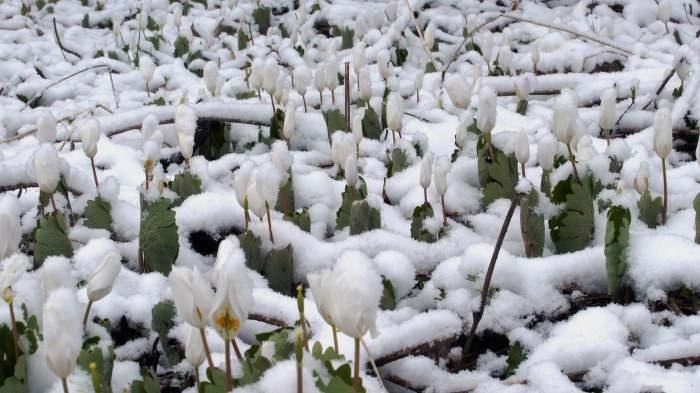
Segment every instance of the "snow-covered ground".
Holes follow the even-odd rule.
[[[356,258],[371,267],[364,278],[347,283],[351,268],[330,292],[358,291],[335,308],[347,312],[369,306],[376,311],[377,336],[364,338],[384,384],[373,373],[366,350],[361,351],[363,386],[367,391],[494,392],[696,392],[700,384],[700,318],[697,314],[700,290],[700,246],[696,242],[694,198],[700,191],[700,169],[693,158],[700,111],[700,39],[700,5],[691,1],[669,1],[670,20],[664,25],[664,6],[653,0],[547,1],[456,0],[358,1],[335,0],[185,1],[187,12],[178,19],[178,1],[94,0],[27,1],[7,0],[0,3],[0,218],[0,253],[6,272],[15,252],[33,255],[35,231],[41,215],[35,151],[56,149],[60,158],[45,170],[61,170],[70,200],[57,192],[54,198],[59,210],[74,217],[67,229],[74,256],[47,258],[43,267],[29,269],[13,285],[15,314],[21,317],[21,303],[43,323],[48,264],[71,269],[54,279],[77,293],[81,315],[88,302],[88,282],[96,266],[108,252],[121,256],[123,267],[110,294],[92,305],[85,337],[99,336],[102,349],[119,340],[100,320],[117,327],[123,318],[135,334],[117,345],[111,388],[120,393],[137,379],[158,337],[152,318],[153,305],[174,298],[168,278],[159,272],[138,274],[142,194],[147,202],[178,195],[162,184],[187,171],[201,179],[201,191],[174,206],[179,248],[174,266],[198,268],[208,285],[215,283],[216,244],[243,232],[247,222],[235,188],[240,166],[255,167],[257,183],[285,176],[286,143],[264,144],[273,115],[271,101],[282,111],[295,103],[295,122],[290,145],[294,209],[308,211],[309,231],[283,219],[284,210],[269,213],[275,243],[268,234],[268,219],[251,214],[250,230],[261,240],[260,253],[293,248],[293,283],[303,285],[310,342],[333,348],[333,330],[324,320],[308,287],[308,275],[334,269],[338,261]],[[526,257],[518,206],[506,232],[493,275],[489,296],[466,369],[457,367],[475,312],[479,309],[482,285],[511,200],[501,198],[484,207],[476,147],[479,134],[457,130],[461,118],[471,124],[490,88],[498,97],[492,145],[509,155],[516,150],[516,133],[523,129],[529,138],[526,178],[538,191],[543,172],[537,157],[542,143],[556,143],[558,155],[568,160],[567,147],[553,138],[553,113],[562,95],[575,101],[578,115],[572,147],[580,174],[590,173],[606,187],[594,200],[592,238],[583,250],[559,254],[546,223],[543,257]],[[356,163],[367,190],[366,202],[380,213],[382,227],[352,236],[348,227],[336,231],[336,216],[347,183],[336,157],[356,153],[351,133],[329,135],[324,113],[335,108],[344,113],[345,86],[336,82],[349,62],[350,128],[355,115],[366,116],[357,82],[366,72],[371,81],[370,106],[381,115],[385,85],[403,118],[387,107],[387,122],[398,121],[402,135],[382,132],[380,139],[362,138]],[[264,274],[248,270],[252,286],[251,320],[245,322],[236,339],[242,352],[257,344],[255,335],[299,320],[296,300],[272,290]],[[648,188],[653,198],[663,195],[662,161],[655,152],[653,124],[657,107],[669,109],[677,148],[667,156],[668,219],[652,230],[640,218],[635,180],[644,161],[649,167]],[[608,206],[625,206],[631,213],[624,282],[633,296],[621,304],[609,301],[605,246]],[[182,141],[195,114],[201,124],[227,124],[226,151],[209,160],[197,152],[185,165]],[[83,215],[97,195],[90,158],[85,155],[87,119],[97,119],[100,134],[94,157],[100,197],[111,205],[112,231],[87,228]],[[435,158],[433,168],[447,169],[444,200],[438,175],[428,177],[427,198],[436,214],[425,220],[424,229],[441,237],[431,244],[411,237],[413,209],[424,203],[422,161],[429,151]],[[235,390],[250,392],[296,392],[297,375],[293,352],[288,360],[277,359],[257,381]],[[48,370],[42,341],[27,362],[29,392],[62,392],[61,382]],[[187,360],[172,365],[163,355],[156,362],[160,381],[194,393],[192,367]],[[608,88],[615,89],[613,142],[609,148],[600,128],[601,97]],[[327,391],[312,381],[331,379],[321,361],[305,353],[303,391]],[[390,281],[396,305],[386,310],[365,303],[379,298],[372,277]],[[224,368],[225,344],[212,325],[205,330],[215,365]],[[89,372],[77,366],[67,379],[70,391],[93,391]],[[179,315],[167,339],[184,352],[187,324]],[[262,35],[253,14],[261,5],[271,8],[271,28]],[[405,152],[406,168],[391,175],[387,168],[395,148]],[[538,211],[548,220],[562,211],[541,193]],[[552,186],[573,175],[568,161],[552,170]],[[340,354],[354,360],[353,339],[338,332]],[[254,95],[255,74],[247,87],[245,76],[261,63],[262,96]],[[527,77],[527,112],[518,113],[518,96]],[[526,357],[514,370],[508,366],[517,343]],[[332,29],[355,31],[347,49]],[[59,121],[54,134],[42,124],[49,112]],[[146,160],[155,166],[149,189],[144,189]],[[151,114],[157,126],[144,138],[144,119]],[[437,72],[425,73],[416,92],[416,76],[432,62]],[[1,306],[0,322],[10,325],[9,307]],[[610,170],[610,156],[624,163],[618,172]],[[233,360],[233,377],[244,375],[241,363]],[[460,74],[467,88],[449,91]],[[18,221],[23,240],[14,238],[12,222]],[[459,107],[454,94],[470,101],[467,109]],[[241,29],[251,39],[239,50]],[[415,26],[433,46],[430,55]],[[497,60],[504,75],[490,76]],[[363,42],[365,61],[357,63]],[[481,52],[492,52],[488,66]],[[278,63],[278,77],[267,66]],[[448,227],[442,229],[443,203]],[[408,51],[398,60],[396,47]],[[521,179],[518,191],[530,187]]]

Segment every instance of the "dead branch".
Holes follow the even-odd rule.
[[[75,56],[79,59],[83,58],[77,53],[64,47],[60,41],[60,37],[58,33],[57,26],[56,18],[54,16],[53,21],[53,26],[54,32],[56,39],[58,45],[63,54],[64,59],[67,60],[64,53],[62,52],[67,52]]]
[[[410,347],[401,350],[378,358],[375,361],[377,367],[379,367],[403,358],[408,356],[425,354],[438,346],[444,345],[448,345],[457,340],[458,336],[451,336],[443,339],[420,344]]]

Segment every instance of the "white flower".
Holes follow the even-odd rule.
[[[483,58],[489,65],[491,61],[492,52],[493,48],[493,40],[491,32],[487,30],[481,35],[480,44],[480,48],[482,52]]]
[[[662,0],[658,5],[658,10],[659,20],[665,24],[669,22],[670,18],[671,6],[670,2],[667,0]]]
[[[331,146],[332,153],[332,157],[334,164],[338,165],[341,170],[344,170],[347,159],[350,155],[356,154],[356,147],[353,135],[340,131],[333,134]]]
[[[497,96],[495,91],[491,87],[485,86],[481,88],[479,95],[479,103],[477,109],[477,128],[485,134],[489,134],[495,126],[497,114]]]
[[[452,103],[456,108],[465,109],[470,105],[472,86],[469,85],[465,77],[459,73],[455,73],[446,79],[445,84],[445,88]]]
[[[357,40],[362,40],[368,29],[367,24],[367,23],[362,15],[360,15],[356,18],[355,23],[355,36],[359,39]]]
[[[335,56],[331,56],[331,57],[327,59],[325,68],[326,84],[328,88],[331,92],[335,90],[339,83],[338,76],[339,69],[339,65],[337,60]]]
[[[75,288],[75,282],[71,274],[72,269],[70,260],[68,258],[55,256],[46,259],[42,265],[42,277],[43,299],[45,302],[51,293],[58,288]]]
[[[514,55],[510,47],[511,46],[501,46],[498,57],[499,65],[503,71],[505,75],[510,75],[510,68]]]
[[[269,158],[276,168],[278,170],[280,183],[279,184],[280,188],[284,187],[287,183],[290,177],[289,171],[293,163],[293,158],[289,151],[285,142],[281,141],[277,141],[273,143]]]
[[[21,238],[21,227],[20,216],[22,209],[16,197],[12,195],[7,194],[0,198],[0,227],[3,231],[0,231],[0,260],[8,257],[17,251]]]
[[[306,92],[308,85],[311,80],[311,71],[306,65],[302,65],[295,68],[293,72],[294,78],[294,86],[296,90],[299,95],[304,96]]]
[[[10,289],[11,286],[18,282],[31,266],[28,258],[26,255],[17,253],[2,261],[2,272],[0,272],[0,293],[8,304],[12,299],[12,293]]]
[[[212,325],[216,331],[224,340],[229,341],[235,337],[244,323],[248,318],[250,308],[254,305],[253,290],[253,285],[244,262],[239,259],[229,259],[224,265],[215,283],[217,290],[214,300],[210,317],[212,321]]]
[[[185,346],[185,356],[188,361],[197,369],[203,364],[206,359],[206,354],[204,350],[203,342],[201,336],[200,330],[195,328],[189,325],[187,329],[187,334]]]
[[[672,122],[670,110],[667,108],[660,108],[655,114],[653,124],[653,144],[654,150],[661,159],[666,159],[672,150],[673,139],[672,134]]]
[[[59,288],[51,293],[44,305],[43,316],[43,327],[42,331],[46,352],[46,362],[49,369],[61,379],[66,379],[72,372],[81,349],[83,333],[80,308],[74,292],[66,288]]]
[[[50,111],[44,111],[37,121],[37,137],[41,143],[52,143],[56,140],[57,126],[57,120]]]
[[[195,265],[192,269],[177,266],[172,268],[168,278],[178,315],[188,324],[200,329],[205,327],[208,322],[208,317],[212,308],[213,292],[209,284],[204,279]]]
[[[159,124],[159,121],[156,115],[151,113],[145,117],[142,124],[141,133],[141,139],[142,147],[146,141],[150,140],[154,134]]]
[[[363,133],[362,118],[358,115],[356,114],[353,118],[352,129],[354,140],[356,145],[360,144],[363,138]]]
[[[289,102],[287,105],[284,118],[283,129],[283,134],[286,139],[291,139],[294,132],[295,126],[295,120],[296,106],[293,102]]]
[[[649,166],[648,162],[644,161],[640,165],[639,169],[634,180],[634,186],[636,190],[639,194],[644,194],[644,192],[648,190],[650,173],[649,170]]]
[[[100,300],[109,294],[112,290],[113,285],[121,270],[121,256],[114,252],[108,252],[97,265],[94,270],[88,281],[87,290],[87,294],[89,301],[94,302]]]
[[[538,144],[538,148],[537,159],[539,164],[543,170],[552,170],[554,163],[557,147],[555,143],[548,141],[542,141]]]
[[[208,91],[213,95],[216,95],[217,82],[219,71],[217,63],[213,61],[210,61],[205,64],[203,71],[203,78]]]
[[[427,28],[425,30],[423,34],[425,42],[426,45],[429,50],[432,50],[434,46],[436,29],[434,25],[433,24],[429,24]]]
[[[121,31],[121,25],[123,21],[123,17],[122,15],[118,13],[114,13],[111,18],[112,24],[112,29],[113,33],[117,39],[117,42]]]
[[[426,152],[422,159],[420,171],[420,184],[423,189],[429,188],[431,183],[432,172],[433,154],[429,152]]]
[[[273,163],[268,161],[264,163],[260,166],[256,175],[256,187],[257,193],[265,202],[269,207],[269,209],[273,209],[277,202],[279,191],[280,175],[277,169]]]
[[[60,162],[56,149],[52,144],[42,144],[34,155],[32,163],[33,174],[36,179],[40,189],[42,191],[49,194],[54,192],[57,186],[59,180]]]
[[[522,164],[526,164],[529,159],[530,155],[530,147],[527,133],[522,127],[516,136],[515,147],[515,155],[518,162]]]
[[[279,66],[277,62],[274,58],[269,58],[264,62],[263,77],[263,87],[266,92],[271,95],[274,95],[276,87],[276,83],[279,72]]]
[[[368,257],[361,252],[352,250],[344,252],[337,261],[330,278],[332,288],[333,300],[331,304],[331,310],[332,320],[340,331],[353,338],[362,338],[367,332],[371,333],[372,337],[376,337],[376,317],[383,290],[382,280]]]
[[[258,194],[257,190],[256,181],[252,179],[248,186],[247,192],[248,204],[250,210],[260,219],[264,217],[267,212],[265,205],[265,200]]]
[[[329,40],[327,45],[325,55],[327,61],[330,57],[335,57],[337,52],[337,44],[335,40]]]
[[[531,59],[534,65],[538,64],[540,59],[539,42],[534,42],[531,48]]]
[[[599,126],[604,130],[611,130],[614,126],[616,120],[617,114],[616,105],[617,91],[613,88],[607,88],[603,93],[601,100],[599,120]]]
[[[83,150],[86,156],[90,158],[94,158],[97,152],[97,144],[99,140],[101,135],[101,131],[99,122],[95,118],[90,118],[82,123],[80,129],[80,133],[82,144]]]
[[[418,92],[422,89],[424,78],[424,70],[421,69],[416,73],[414,81],[414,89]]]
[[[156,67],[152,59],[148,56],[144,56],[139,59],[139,70],[143,80],[148,85],[152,81]]]
[[[360,70],[359,77],[360,92],[360,96],[363,100],[368,101],[372,98],[372,91],[371,80],[370,76],[369,71],[366,66]]]
[[[393,131],[401,131],[402,127],[402,121],[404,113],[402,102],[400,97],[396,95],[391,96],[387,103],[386,110],[387,126]]]
[[[466,20],[466,25],[468,33],[470,34],[474,33],[474,32],[478,26],[478,22],[476,14],[467,14],[468,10],[466,6],[466,3],[463,3],[464,7],[462,10],[462,13]]]
[[[240,166],[234,173],[234,177],[233,186],[235,195],[238,202],[241,207],[244,207],[245,200],[247,193],[248,188],[254,167],[253,161],[244,161]]]
[[[319,313],[321,315],[325,322],[332,326],[335,326],[331,314],[333,299],[333,286],[331,281],[332,273],[330,270],[324,270],[317,273],[308,273],[307,278],[313,297],[315,303]]]
[[[686,50],[681,51],[679,50],[682,54],[679,53],[674,62],[674,69],[682,83],[685,81],[687,77],[689,72],[690,64],[689,60],[687,56],[685,56]],[[683,49],[687,49],[687,47],[682,47]]]
[[[529,97],[531,91],[530,86],[530,78],[528,74],[522,74],[518,79],[515,84],[515,93],[519,100],[523,101],[527,101]]]
[[[175,26],[179,28],[181,25],[182,19],[181,21],[183,11],[182,6],[178,3],[176,3],[176,6],[172,9],[173,19]]]
[[[264,76],[263,73],[263,68],[266,66],[262,59],[258,57],[252,62],[250,75],[249,80],[251,84],[256,91],[260,91],[263,87]]]
[[[376,57],[377,61],[377,65],[379,73],[384,80],[388,79],[389,73],[389,68],[390,54],[388,50],[384,49],[378,52]]]
[[[194,137],[197,125],[197,116],[194,110],[190,105],[182,104],[177,107],[175,118],[175,127],[181,152],[185,159],[188,160],[192,157],[194,146]]]
[[[553,111],[552,122],[552,129],[555,136],[559,141],[565,144],[570,144],[576,134],[576,125],[578,118],[578,111],[575,99],[570,93],[564,92],[556,99]]]
[[[473,112],[470,110],[462,113],[459,118],[458,125],[456,133],[455,141],[458,147],[462,149],[466,146],[468,139],[468,127],[472,124],[473,120]]]
[[[347,183],[350,187],[354,188],[358,181],[359,176],[358,174],[358,170],[355,158],[351,155],[347,157],[344,170],[345,174],[345,178]]]
[[[442,196],[444,196],[447,190],[447,175],[451,168],[450,160],[447,156],[443,156],[436,159],[434,171],[434,175],[435,187],[438,193]]]
[[[365,45],[363,41],[358,41],[353,48],[352,52],[353,60],[353,65],[355,73],[359,75],[359,71],[366,65],[365,50]]]
[[[314,83],[317,90],[321,93],[323,92],[326,86],[326,80],[325,63],[319,63],[316,68],[314,75]]]
[[[398,5],[395,1],[390,1],[390,2],[386,4],[384,11],[386,17],[389,22],[391,22],[395,21],[397,17],[397,13]]]

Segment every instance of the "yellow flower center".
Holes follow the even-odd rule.
[[[15,294],[14,291],[10,288],[12,287],[8,287],[3,291],[2,295],[5,302],[9,304],[12,303]]]
[[[226,307],[224,313],[219,315],[215,319],[215,323],[223,332],[236,334],[240,328],[240,321],[232,316],[228,307]]]

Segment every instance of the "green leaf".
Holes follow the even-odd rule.
[[[248,44],[248,37],[244,30],[242,28],[238,30],[237,39],[238,37],[238,50],[245,50]]]
[[[338,231],[350,226],[351,208],[350,195],[351,197],[350,186],[346,185],[344,191],[341,196],[342,202],[336,216],[336,230]],[[367,195],[367,187],[364,179],[360,176],[360,187],[353,190],[352,197],[353,195],[353,201],[357,201],[365,199]]]
[[[161,393],[160,384],[158,377],[154,370],[151,368],[141,368],[141,374],[143,377],[143,381],[133,380],[131,387],[131,393]]]
[[[283,136],[282,129],[284,122],[284,113],[282,109],[278,108],[276,110],[276,122],[274,117],[270,120],[271,127],[270,125],[269,139],[262,141],[268,145],[271,145],[273,141],[280,140],[285,140]]]
[[[260,34],[262,35],[266,35],[268,30],[270,26],[271,15],[271,11],[269,7],[263,7],[256,8],[252,13],[253,18],[256,24],[258,25]]]
[[[515,188],[518,184],[519,178],[517,170],[517,161],[513,154],[507,155],[495,147],[493,149],[497,161],[488,165],[488,176],[483,189],[483,197],[482,201],[484,206],[488,206],[496,200],[501,198],[510,199],[515,195]],[[481,178],[481,168],[479,168],[480,173]]]
[[[591,174],[581,179],[582,185],[570,178],[562,181],[555,187],[552,200],[554,201],[554,194],[558,194],[559,189],[569,189],[572,191],[566,194],[566,206],[564,211],[557,216],[550,219],[549,222],[551,237],[559,254],[579,251],[588,246],[594,230],[594,211],[592,190],[593,186],[593,179]],[[569,183],[564,185],[560,187],[561,183]]]
[[[647,189],[641,196],[637,204],[640,211],[640,220],[644,222],[649,228],[654,229],[660,224],[660,217],[663,206],[662,198],[659,197],[652,199],[650,193]],[[696,207],[694,201],[694,205],[696,212],[700,206]],[[697,223],[697,215],[696,217],[696,225]]]
[[[544,216],[540,213],[538,208],[539,204],[539,193],[533,188],[527,196],[521,199],[520,208],[521,231],[526,252],[527,258],[542,257],[544,249],[545,233]]]
[[[65,218],[61,214],[60,216],[56,213],[51,213],[41,219],[35,235],[34,264],[35,268],[39,268],[47,257],[57,255],[63,256],[71,258],[73,254],[73,248],[70,240],[68,236],[68,230]]]
[[[341,34],[342,38],[341,50],[353,48],[353,44],[354,34],[355,34],[354,30],[349,28],[350,27],[345,27]]]
[[[146,38],[147,41],[151,42],[155,50],[159,50],[160,42],[160,37],[155,35]]]
[[[322,363],[336,361],[344,361],[345,359],[343,355],[336,353],[333,347],[329,347],[324,350],[322,345],[320,341],[316,341],[311,350],[311,355]]]
[[[165,106],[167,103],[163,97],[159,97],[149,102],[144,103],[144,106]]]
[[[0,385],[8,383],[7,379],[13,377],[16,363],[13,334],[11,328],[6,324],[2,324],[0,327]]]
[[[406,169],[410,166],[407,155],[403,150],[399,148],[395,148],[392,153],[391,161],[388,165],[387,172],[387,177],[390,178],[394,175]]]
[[[293,177],[291,169],[288,169],[289,179],[285,186],[280,189],[277,202],[275,209],[276,210],[285,214],[294,214],[295,208],[295,203],[293,183]]]
[[[85,14],[83,18],[81,23],[81,27],[85,28],[89,28],[89,15],[87,14]]]
[[[368,108],[365,112],[364,116],[362,120],[363,136],[367,138],[375,140],[379,140],[381,136],[382,132],[382,127],[380,123],[379,119],[376,113],[373,108]]]
[[[97,345],[90,349],[83,349],[80,353],[77,360],[77,365],[90,375],[91,372],[89,364],[94,363],[102,393],[111,393],[111,382],[114,363],[116,357],[114,353],[114,347],[111,345],[107,347],[107,353],[104,354],[101,347]]]
[[[262,275],[267,278],[270,288],[275,291],[284,295],[291,296],[293,292],[292,290],[293,278],[293,247],[290,245],[285,248],[278,250],[272,250],[267,256],[263,264]]]
[[[395,66],[400,67],[406,62],[408,54],[408,50],[404,48],[404,49],[400,48],[398,41],[394,47],[394,48],[396,60],[394,63]]]
[[[179,198],[172,202],[172,207],[177,207],[188,198],[193,195],[201,194],[201,180],[197,175],[193,175],[189,172],[182,172],[184,173],[177,174],[172,181],[168,182],[167,187],[177,194]]]
[[[316,12],[321,10],[320,4],[319,4],[317,0],[317,2],[313,4],[311,8],[309,13],[310,15]]]
[[[352,369],[349,363],[342,364],[335,370],[329,361],[323,363],[331,377],[327,385],[323,383],[322,379],[319,376],[316,381],[316,385],[323,393],[354,393],[353,386]],[[366,391],[360,378],[360,384],[358,391],[360,393],[365,393]]]
[[[237,236],[246,258],[246,266],[251,269],[259,273],[262,271],[262,265],[260,248],[262,243],[260,238],[256,236],[253,232],[249,230]]]
[[[475,44],[473,41],[468,43],[465,46],[465,50],[468,51],[475,51],[479,53],[481,55],[483,55],[482,51],[479,45]]]
[[[606,227],[605,244],[604,250],[606,258],[606,266],[608,282],[608,294],[614,298],[619,300],[622,279],[626,269],[626,252],[629,242],[629,227],[631,219],[631,214],[628,208],[616,205],[611,207],[608,213],[608,219]]]
[[[425,69],[425,73],[432,73],[437,72],[437,70],[433,62],[428,62],[426,65]]]
[[[182,360],[178,348],[176,340],[168,338],[168,334],[175,325],[174,319],[176,314],[174,303],[169,300],[158,302],[152,309],[152,328],[158,335],[160,339],[160,343],[171,367],[179,364]]]
[[[518,103],[516,110],[516,113],[521,114],[519,115],[525,116],[528,108],[528,101],[526,100],[520,100]]]
[[[35,3],[36,6],[38,11],[41,11],[45,5],[47,3],[43,0],[36,0]]]
[[[524,347],[522,345],[519,341],[517,341],[509,348],[507,361],[509,374],[514,374],[517,369],[527,358]]]
[[[292,216],[285,215],[283,218],[286,221],[292,222],[294,224],[304,231],[310,233],[311,227],[311,222],[309,214],[307,208],[303,208],[301,212],[294,212]]]
[[[332,109],[323,112],[323,116],[327,126],[329,138],[335,131],[345,131],[346,120],[344,114],[343,115],[339,109]]]
[[[273,356],[273,360],[278,361],[286,360],[292,357],[294,353],[295,345],[293,338],[295,338],[295,330],[290,327],[283,327],[275,330],[271,332],[258,334],[255,336],[259,343],[268,342],[273,343],[275,347],[275,353]]]
[[[412,214],[411,229],[411,238],[420,241],[431,243],[436,242],[437,237],[424,228],[424,223],[427,218],[434,217],[434,212],[430,203],[425,203],[415,208]]]
[[[15,393],[26,392],[25,387],[22,382],[17,377],[12,376],[4,381],[4,383],[0,389],[0,393]]]
[[[383,291],[379,306],[381,310],[395,310],[397,301],[395,294],[394,288],[392,283],[386,277],[382,276]]]
[[[151,31],[158,31],[161,29],[160,28],[157,22],[149,15],[147,19],[147,29]]]
[[[696,244],[700,244],[700,192],[695,198],[693,202],[693,206],[695,211],[696,216],[695,217],[695,228],[696,232],[695,237],[695,242]]]
[[[214,161],[231,152],[232,150],[229,136],[231,127],[230,123],[226,123],[222,121],[212,121],[204,123],[209,126],[204,141],[199,145],[194,155],[200,155],[204,157],[209,161]]]
[[[237,93],[236,95],[236,99],[241,100],[249,99],[252,98],[256,98],[258,97],[258,93],[256,91],[252,90],[252,91]]]
[[[171,208],[169,199],[161,198],[149,206],[142,206],[142,218],[139,239],[139,250],[142,257],[144,272],[157,271],[167,276],[170,272],[179,252],[178,233],[178,229],[175,218],[176,214]],[[146,205],[145,201],[142,205]]]
[[[368,202],[363,200],[353,204],[350,211],[350,235],[356,235],[376,229],[381,228],[381,218],[379,210],[371,207]]]
[[[552,169],[548,170],[543,170],[543,174],[541,177],[540,190],[541,192],[546,194],[551,192],[551,179],[550,181]]]
[[[174,55],[172,56],[179,58],[189,53],[189,41],[184,37],[179,37],[175,40],[174,45]]]
[[[92,229],[103,229],[109,231],[114,237],[113,222],[111,215],[111,205],[99,196],[93,200],[89,200],[87,203],[84,214],[85,218],[85,226]]]

